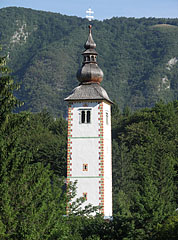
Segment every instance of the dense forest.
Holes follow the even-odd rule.
[[[178,102],[177,98],[178,70],[178,19],[159,19],[113,18],[102,22],[93,20],[93,36],[97,45],[97,50],[99,54],[98,61],[105,75],[103,86],[115,102],[112,107],[112,145],[113,167],[113,221],[105,221],[101,215],[91,218],[90,213],[98,209],[94,206],[87,206],[83,211],[80,206],[85,199],[81,198],[71,205],[68,216],[66,216],[66,203],[70,201],[75,194],[75,184],[66,189],[65,179],[66,175],[67,125],[65,118],[66,107],[63,100],[78,83],[75,76],[77,70],[81,64],[82,59],[80,55],[88,34],[87,25],[87,20],[75,17],[62,16],[58,14],[21,8],[6,8],[0,10],[0,44],[2,48],[0,55],[0,240],[83,240],[174,240],[178,240]]]
[[[161,101],[151,108],[146,108],[132,112],[127,106],[122,113],[116,102],[112,108],[113,164],[113,204],[114,210],[113,221],[105,221],[102,216],[98,214],[94,218],[89,215],[92,211],[96,211],[96,206],[87,206],[84,210],[80,209],[84,198],[77,199],[71,206],[68,217],[66,214],[66,204],[75,194],[75,185],[71,186],[67,190],[65,184],[67,132],[67,122],[63,117],[55,118],[45,110],[38,113],[33,113],[25,111],[18,113],[13,113],[14,107],[20,107],[23,103],[14,96],[13,91],[18,91],[19,87],[13,80],[6,65],[6,58],[1,56],[0,61],[0,239],[5,240],[59,240],[63,239],[74,240],[100,240],[108,239],[115,240],[176,240],[178,236],[178,215],[177,211],[178,201],[178,110],[178,100],[167,103]],[[69,189],[71,194],[66,194]]]
[[[21,87],[16,96],[25,103],[21,109],[34,112],[38,112],[45,108],[51,113],[56,116],[66,115],[66,106],[63,100],[78,83],[76,79],[76,73],[82,62],[82,55],[83,47],[88,35],[88,20],[76,17],[62,15],[58,13],[53,13],[21,8],[10,7],[8,8],[0,9],[0,43],[7,58],[9,67],[13,70],[13,77],[17,83],[20,83]],[[108,93],[111,99],[116,102],[121,110],[128,106],[133,110],[140,109],[144,107],[153,107],[156,102],[162,99],[166,102],[172,101],[178,99],[178,19],[148,18],[143,18],[139,19],[122,17],[101,21],[93,20],[93,37],[97,45],[98,59],[98,63],[104,73],[104,80],[102,84]]]

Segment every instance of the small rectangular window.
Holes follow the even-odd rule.
[[[84,192],[83,195],[83,197],[86,201],[87,199],[87,192]]]
[[[83,171],[88,171],[88,164],[83,164]]]
[[[109,115],[107,111],[106,113],[106,125],[110,124],[109,123]]]
[[[81,111],[80,109],[80,116],[79,114],[80,118],[79,122],[82,124],[86,124],[91,123],[91,110],[89,109],[85,109],[87,110],[82,109]]]

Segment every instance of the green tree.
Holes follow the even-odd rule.
[[[113,171],[114,185],[115,187],[114,192],[116,192],[114,205],[117,204],[115,209],[117,216],[126,217],[130,222],[129,218],[131,219],[133,224],[132,233],[129,239],[150,239],[154,234],[154,229],[156,225],[162,223],[168,216],[172,214],[176,207],[177,201],[177,141],[178,127],[177,129],[178,119],[177,102],[168,103],[167,105],[161,102],[154,107],[155,108],[138,111],[127,117],[121,117],[117,128],[115,128],[116,132],[114,136],[116,136],[113,142],[113,157],[115,169]]]
[[[0,108],[1,120],[0,131],[1,135],[0,140],[0,220],[0,239],[32,239],[61,239],[68,234],[66,232],[68,228],[63,217],[65,212],[66,202],[63,187],[64,184],[63,179],[59,179],[49,168],[49,166],[39,162],[35,163],[33,161],[32,153],[28,150],[21,148],[21,134],[28,121],[28,114],[17,115],[11,113],[11,112],[18,102],[13,95],[13,91],[15,87],[11,78],[8,74],[8,69],[5,65],[5,58],[1,58],[1,70],[0,82],[1,90],[0,99],[1,103]]]
[[[50,164],[50,166],[54,173],[61,177],[66,176],[66,169],[67,135],[67,123],[65,119],[61,118],[54,119],[48,112],[44,111],[36,114],[28,113],[28,120],[25,125],[21,132],[21,149],[25,149],[30,151],[35,162],[40,162],[46,165]],[[22,114],[19,114],[19,118],[20,116]]]
[[[171,216],[162,223],[163,224],[158,225],[157,229],[157,233],[156,233],[154,238],[152,239],[157,240],[168,240],[166,239],[172,240],[176,240],[178,237],[178,216],[177,214],[173,214],[175,215]]]
[[[6,57],[0,57],[0,128],[7,120],[8,116],[14,108],[19,103],[17,99],[14,97],[13,92],[13,91],[18,89],[18,85],[14,84],[13,80],[10,75],[10,71],[6,65]]]
[[[0,239],[26,239],[30,240],[45,239],[55,239],[55,237],[59,237],[59,239],[66,235],[67,226],[65,225],[63,215],[65,214],[66,200],[63,190],[64,181],[53,174],[53,173],[49,168],[41,163],[32,163],[31,153],[24,151],[19,151],[18,147],[17,138],[16,141],[15,146],[9,146],[9,144],[1,143],[1,151],[0,192],[0,202],[1,206],[0,215],[0,225],[2,230],[0,234]]]

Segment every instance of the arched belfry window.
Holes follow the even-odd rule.
[[[81,109],[79,113],[79,123],[83,124],[87,124],[91,123],[91,109]]]

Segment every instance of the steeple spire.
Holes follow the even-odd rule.
[[[92,25],[89,25],[89,34],[87,42],[84,44],[84,48],[87,50],[88,49],[95,49],[96,47],[96,45],[93,39],[91,29],[92,29]]]
[[[103,73],[102,71],[97,64],[96,59],[97,55],[98,55],[95,49],[96,47],[96,45],[93,39],[91,30],[93,26],[89,25],[89,35],[84,47],[86,50],[82,53],[83,57],[83,63],[82,67],[78,70],[77,75],[77,79],[82,83],[80,84],[87,83],[96,83],[100,84],[100,83],[103,79]]]

